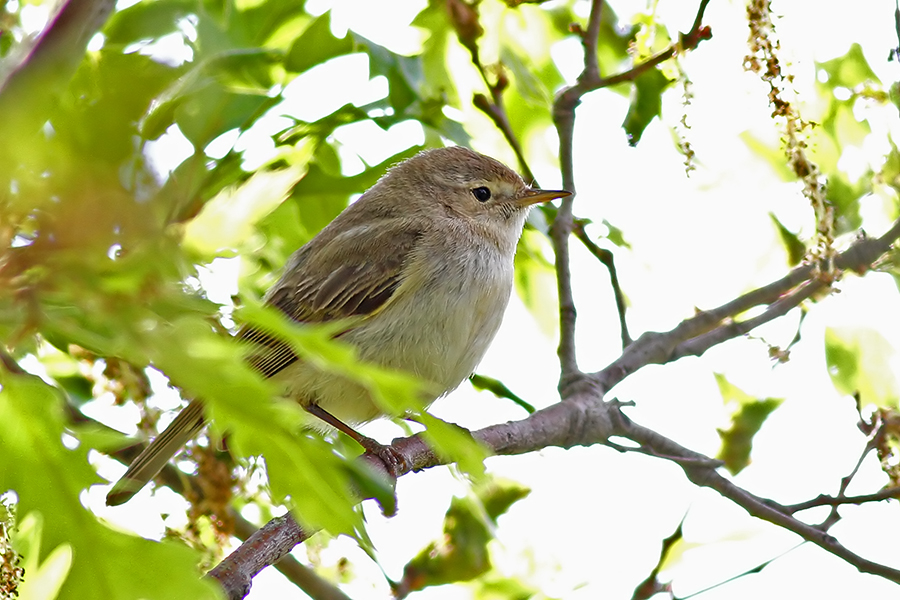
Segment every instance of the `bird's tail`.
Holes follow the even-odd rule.
[[[172,422],[132,463],[124,475],[115,484],[107,495],[106,504],[110,506],[116,506],[127,502],[145,486],[185,444],[196,436],[206,424],[203,412],[203,403],[194,399]]]

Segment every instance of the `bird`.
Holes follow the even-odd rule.
[[[520,175],[497,160],[459,145],[425,150],[390,168],[376,183],[288,259],[281,276],[264,297],[265,302],[299,323],[323,323],[347,318],[347,328],[336,336],[355,347],[359,359],[385,368],[403,371],[424,382],[424,407],[454,389],[474,372],[499,328],[512,291],[514,255],[530,206],[570,195],[569,191],[540,189],[526,184]],[[385,458],[378,443],[356,432],[354,427],[385,415],[361,384],[298,358],[285,341],[252,326],[243,326],[235,336],[252,345],[247,360],[263,377],[274,379],[281,391],[323,422],[348,434],[367,450]],[[193,399],[135,460],[107,494],[107,505],[121,505],[139,492],[186,443],[199,434],[206,424],[202,399]]]

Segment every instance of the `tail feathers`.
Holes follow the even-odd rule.
[[[196,436],[205,426],[202,403],[194,399],[173,421],[133,462],[121,479],[116,483],[107,495],[106,504],[110,506],[116,506],[127,502],[145,486],[185,444]]]

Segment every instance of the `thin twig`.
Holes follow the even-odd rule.
[[[530,185],[538,186],[537,181],[528,164],[521,146],[513,131],[500,97],[492,101],[482,94],[475,94],[473,98],[473,104],[488,116],[503,135],[508,144],[516,155],[520,173]],[[480,71],[484,68],[480,65],[476,64]]]
[[[609,389],[637,370],[651,364],[665,364],[688,354],[697,355],[711,346],[710,342],[717,338],[721,341],[746,333],[750,329],[746,324],[730,323],[731,319],[757,306],[770,304],[770,310],[747,322],[757,326],[779,316],[810,295],[825,288],[827,283],[817,279],[818,271],[815,265],[804,265],[793,270],[786,276],[767,285],[742,295],[716,308],[702,311],[665,333],[647,332],[632,343],[619,358],[602,370],[588,375],[593,383],[603,390]],[[872,267],[900,236],[900,220],[897,220],[887,232],[877,239],[865,238],[859,240],[835,258],[835,266],[840,270],[851,270],[862,274]],[[792,296],[792,291],[799,286],[807,286],[798,295]],[[692,345],[694,338],[700,340]]]
[[[900,583],[900,570],[865,559],[846,548],[835,538],[815,526],[803,523],[769,501],[754,495],[718,474],[715,469],[703,465],[701,461],[693,461],[689,463],[679,462],[689,480],[701,487],[709,487],[746,510],[751,515],[793,532],[808,541],[841,558],[861,571],[883,577],[896,583]],[[644,445],[657,449],[662,453],[673,456],[682,455],[689,458],[698,458],[697,453],[684,448],[673,441],[649,429],[635,424],[623,416],[616,423],[618,429],[615,433]]]
[[[780,298],[774,302],[762,313],[745,321],[732,321],[711,331],[677,345],[673,350],[670,356],[671,361],[687,356],[700,356],[709,349],[723,342],[748,333],[761,325],[783,316],[817,293],[826,288],[826,284],[816,278],[805,283],[796,290]]]
[[[618,280],[613,253],[599,246],[591,240],[585,230],[583,223],[576,221],[573,232],[575,235],[595,258],[599,260],[608,270],[610,278],[610,283],[614,293],[620,327],[620,332],[623,350],[633,342],[628,330],[626,318],[626,306],[625,297]]]
[[[18,375],[23,375],[27,373],[15,360],[1,344],[0,346],[0,364],[10,373]]]
[[[686,595],[680,595],[678,600],[688,600],[700,596],[743,577],[761,572],[765,567],[807,543],[806,541],[802,541],[775,556],[756,565],[740,573],[701,589]]]
[[[798,512],[812,508],[823,506],[829,506],[836,507],[849,504],[857,505],[866,503],[877,502],[889,499],[896,499],[900,498],[900,487],[894,487],[884,488],[875,493],[852,496],[840,496],[821,495],[813,499],[803,502],[790,505],[781,505],[781,508],[792,514]]]

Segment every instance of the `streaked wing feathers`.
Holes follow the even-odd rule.
[[[357,236],[349,241],[345,233],[340,240],[326,239],[323,243],[307,245],[289,263],[289,270],[267,295],[266,302],[298,322],[317,323],[352,317],[369,316],[385,306],[402,283],[403,269],[421,234],[418,230],[393,228],[376,236],[365,235],[371,228],[360,228]],[[257,349],[247,360],[266,377],[271,377],[295,361],[297,357],[286,343],[263,331],[246,326],[238,334],[239,338],[254,343]],[[392,247],[391,255],[385,257],[382,248],[386,243]],[[339,263],[334,254],[339,247],[342,254]]]

